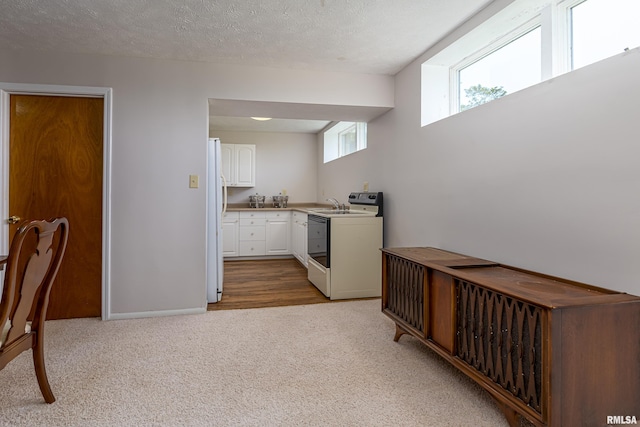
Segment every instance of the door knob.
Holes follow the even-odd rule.
[[[8,223],[11,224],[15,224],[22,220],[21,219],[21,218],[17,216],[10,216],[7,220]]]

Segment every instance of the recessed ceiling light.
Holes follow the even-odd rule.
[[[250,117],[253,119],[259,121],[265,121],[270,120],[273,118],[261,117]]]

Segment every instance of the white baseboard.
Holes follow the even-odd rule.
[[[143,318],[156,317],[167,316],[184,315],[201,314],[206,313],[207,309],[205,306],[201,308],[184,309],[176,310],[172,310],[150,311],[142,312],[120,313],[112,313],[104,320],[115,320],[130,319]]]

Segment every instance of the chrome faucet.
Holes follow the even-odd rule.
[[[328,198],[325,200],[331,202],[334,206],[334,208],[339,210],[340,208],[340,203],[334,198]]]

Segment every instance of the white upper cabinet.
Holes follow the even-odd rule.
[[[236,174],[235,157],[235,144],[221,144],[221,171],[226,181],[227,186],[234,186],[236,181],[235,174]]]
[[[255,187],[255,171],[256,145],[241,145],[235,144],[236,164],[236,173],[237,175],[236,186],[249,187]]]
[[[221,170],[227,181],[227,185],[231,187],[255,187],[256,155],[256,146],[251,144],[221,144]]]

